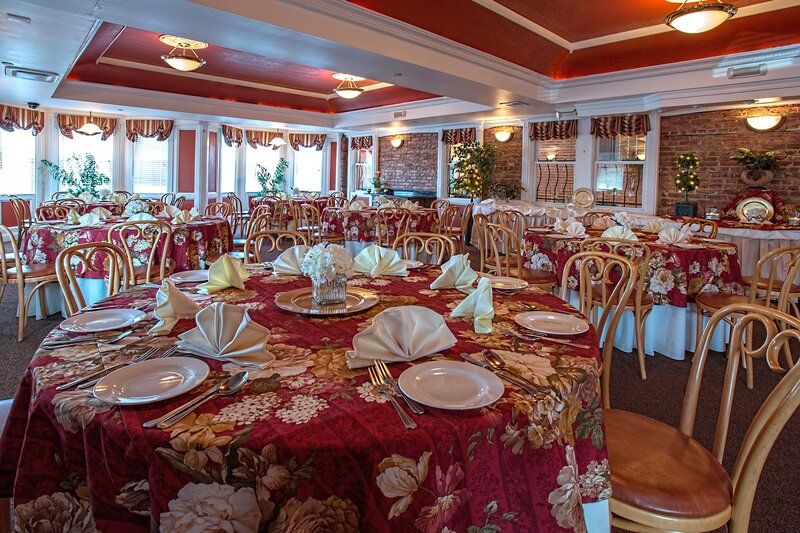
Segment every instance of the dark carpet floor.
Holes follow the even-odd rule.
[[[643,382],[639,377],[635,355],[616,351],[612,367],[612,405],[617,408],[634,411],[676,426],[679,420],[683,396],[691,365],[689,360],[675,361],[662,356],[647,357],[648,380]],[[798,506],[797,489],[800,485],[800,464],[795,455],[800,437],[800,413],[792,419],[780,436],[767,461],[756,495],[751,524],[750,532],[800,532],[800,510]],[[57,314],[43,321],[29,319],[25,341],[18,344],[16,340],[16,297],[14,291],[7,291],[0,305],[0,350],[2,354],[2,369],[0,373],[0,398],[12,397],[34,351],[47,332],[59,323],[60,318]],[[745,388],[743,375],[737,387],[725,464],[729,471],[748,425],[761,403],[781,376],[767,370],[762,360],[756,367],[754,391]],[[719,395],[724,377],[725,360],[722,354],[712,354],[707,366],[696,427],[696,438],[709,448],[713,438]]]

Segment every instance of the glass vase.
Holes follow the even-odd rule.
[[[339,276],[333,280],[319,283],[312,279],[312,296],[315,302],[321,305],[326,305],[344,303],[346,299],[347,278],[344,276]]]

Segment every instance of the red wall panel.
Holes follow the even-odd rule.
[[[208,173],[208,191],[211,193],[215,193],[217,188],[217,171],[218,159],[217,132],[209,132]]]
[[[195,182],[195,150],[196,132],[193,130],[180,130],[178,133],[179,152],[178,171],[178,193],[190,192],[194,192]]]

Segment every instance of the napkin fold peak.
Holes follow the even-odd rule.
[[[392,276],[408,276],[407,264],[401,260],[397,251],[392,249],[381,247],[377,245],[370,245],[359,253],[354,260],[354,268],[355,272],[364,273],[369,274],[373,279],[383,275]]]
[[[169,334],[180,319],[195,317],[201,309],[199,305],[176,287],[172,281],[166,278],[163,282],[156,295],[156,301],[157,305],[154,311],[154,314],[158,321],[148,332],[152,335],[165,335]]]
[[[442,273],[430,285],[430,289],[441,289],[454,288],[469,295],[474,290],[472,285],[478,277],[477,273],[472,269],[467,254],[460,255],[456,254],[450,258],[447,262],[442,265]]]
[[[244,289],[244,282],[251,276],[244,267],[241,261],[224,253],[209,269],[209,281],[197,286],[199,292],[205,294],[212,294],[228,288]]]
[[[479,281],[476,290],[469,295],[457,305],[450,315],[453,318],[461,317],[472,319],[475,332],[481,334],[488,334],[492,333],[492,320],[495,314],[493,304],[493,294],[490,280],[486,277],[482,277]]]

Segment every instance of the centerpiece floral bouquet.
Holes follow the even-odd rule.
[[[334,244],[320,243],[310,248],[300,262],[301,272],[312,280],[312,296],[317,303],[324,304],[342,303],[346,298],[346,280],[354,275],[354,260],[343,246]]]
[[[614,215],[612,219],[617,225],[621,226],[626,229],[631,229],[634,222],[633,218],[625,212],[619,212]]]
[[[141,213],[150,213],[150,207],[149,203],[145,201],[138,197],[138,195],[134,195],[125,205],[124,215],[133,215]]]

